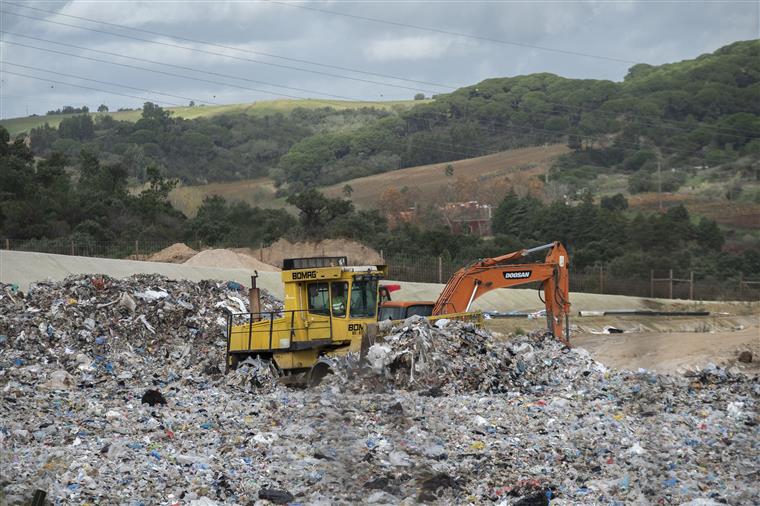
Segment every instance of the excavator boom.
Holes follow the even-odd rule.
[[[568,260],[567,252],[560,242],[555,242],[534,248],[525,249],[497,257],[480,260],[457,271],[448,282],[435,304],[432,315],[466,312],[477,298],[494,289],[511,287],[534,282],[540,282],[544,293],[548,328],[558,340],[569,346],[568,316],[570,309],[569,297]],[[536,263],[514,263],[528,255],[544,250],[549,250],[544,262]]]

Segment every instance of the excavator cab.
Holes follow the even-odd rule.
[[[227,368],[235,368],[239,362],[248,357],[272,359],[279,369],[287,374],[308,371],[324,357],[360,349],[362,336],[367,325],[377,321],[379,294],[379,283],[386,273],[385,265],[348,266],[346,257],[287,258],[283,263],[282,278],[284,286],[284,307],[282,311],[259,312],[254,302],[250,313],[228,313],[227,318],[227,343],[226,362]]]

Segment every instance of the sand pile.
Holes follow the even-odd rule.
[[[316,242],[299,242],[293,243],[285,239],[281,239],[269,246],[262,249],[238,249],[237,251],[252,255],[271,265],[281,266],[284,258],[294,258],[320,256],[346,256],[350,265],[370,265],[383,263],[381,256],[377,251],[358,242],[344,239],[327,239]]]
[[[187,265],[202,267],[208,267],[231,268],[262,271],[280,271],[281,269],[263,262],[249,255],[243,253],[222,249],[212,249],[199,252],[191,258],[183,263]]]
[[[171,263],[183,263],[198,253],[197,251],[182,243],[176,243],[148,257],[147,261]]]

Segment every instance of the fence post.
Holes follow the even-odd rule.
[[[5,248],[6,250],[10,250],[10,243],[8,238],[6,238],[5,241]]]
[[[73,239],[71,240],[70,241],[70,252],[71,256],[74,256],[74,243]]]
[[[694,275],[693,271],[690,271],[689,299],[693,301],[694,289]]]
[[[442,258],[440,254],[438,257],[438,282],[439,284],[442,283]]]
[[[739,299],[742,300],[743,298],[743,272],[740,272],[739,277]]]
[[[669,269],[669,298],[673,300],[673,269]]]
[[[604,277],[603,264],[604,263],[600,264],[599,279],[599,293],[602,294],[604,293]]]
[[[652,269],[650,269],[650,298],[654,298],[654,270]]]
[[[139,260],[139,240],[135,240],[135,259],[138,260]]]

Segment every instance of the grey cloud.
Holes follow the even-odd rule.
[[[71,2],[59,7],[60,12],[161,32],[292,57],[461,87],[489,78],[548,71],[569,77],[621,80],[629,64],[449,36],[261,2],[203,3],[124,2]],[[733,41],[758,37],[758,4],[742,2],[694,3],[613,2],[397,3],[330,3],[309,3],[315,7],[511,41],[656,64],[692,58]],[[327,93],[368,100],[410,98],[414,91],[235,60],[3,15],[2,29],[58,41]],[[270,99],[276,96],[104,64],[3,44],[3,59],[60,72],[216,102],[241,102]],[[42,76],[43,72],[23,71],[2,65],[2,118],[36,113],[69,104],[95,107],[103,101],[112,108],[140,106],[140,100],[39,82],[7,74],[10,70]],[[4,9],[44,18],[183,45],[193,44],[26,10],[5,4]],[[385,79],[243,53],[231,53],[247,58],[376,81]],[[196,74],[195,76],[299,96],[320,96],[316,94],[279,89]],[[157,99],[149,94],[55,76],[48,78]],[[16,41],[80,54],[79,50],[23,40],[4,33],[3,41]],[[93,58],[112,60],[184,74],[192,73],[92,54]],[[446,88],[418,85],[427,92],[446,92]],[[50,3],[34,3],[30,5],[49,9]],[[214,52],[226,52],[218,48],[206,48]]]

